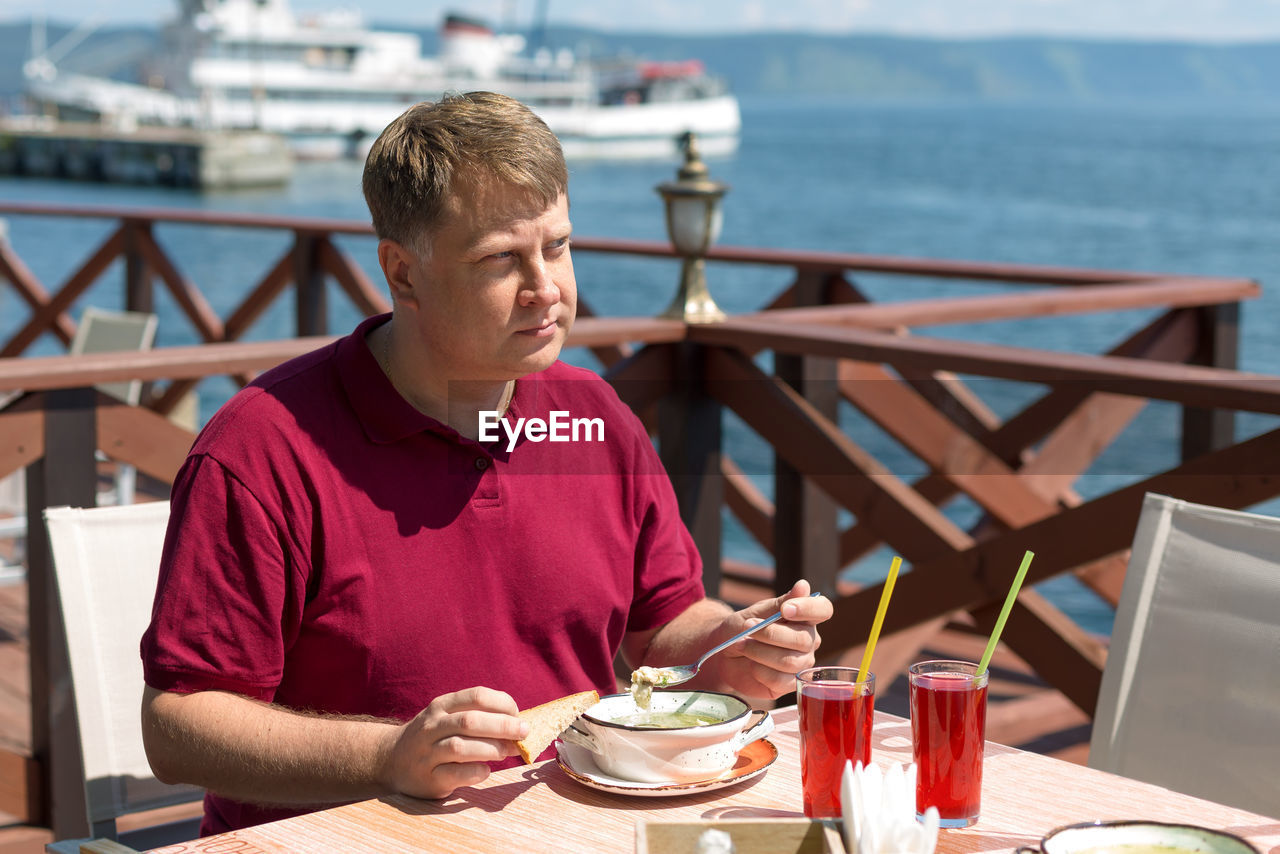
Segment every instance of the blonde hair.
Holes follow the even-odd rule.
[[[547,125],[526,106],[507,96],[486,91],[447,95],[436,102],[423,102],[412,106],[384,129],[371,148],[363,171],[362,188],[377,236],[411,248],[425,249],[424,235],[438,225],[447,202],[461,179],[470,182],[479,191],[498,183],[524,189],[531,199],[549,206],[568,190],[568,174],[560,144]]]

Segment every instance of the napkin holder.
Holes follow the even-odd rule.
[[[849,854],[934,854],[938,837],[939,825],[938,809],[929,807],[920,821],[915,815],[917,766],[892,763],[886,771],[874,764],[867,766],[846,762],[841,783],[844,841]]]
[[[677,822],[636,821],[636,854],[696,854],[699,839],[705,831],[714,828],[728,833],[733,842],[735,854],[846,854],[839,823],[798,818],[794,819],[732,819]]]

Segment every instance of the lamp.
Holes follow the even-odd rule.
[[[671,304],[660,316],[695,323],[723,321],[726,316],[714,302],[707,288],[704,257],[710,245],[718,238],[722,222],[721,200],[729,188],[727,184],[711,180],[698,152],[695,135],[690,130],[681,136],[679,142],[684,151],[685,162],[678,171],[677,181],[660,183],[655,189],[664,199],[668,234],[675,250],[683,258],[679,290]]]

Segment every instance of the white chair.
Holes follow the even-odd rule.
[[[80,321],[68,349],[69,354],[101,353],[128,350],[149,350],[153,347],[158,321],[154,313],[126,311],[112,311],[89,306],[83,310]],[[141,380],[98,384],[100,390],[130,404],[138,404],[141,392]]]
[[[69,354],[97,353],[122,350],[149,350],[153,345],[158,323],[157,316],[151,313],[111,311],[90,306],[84,309],[69,348]],[[21,470],[0,479],[0,539],[13,541],[11,562],[0,558],[0,584],[20,583],[26,578],[25,557],[26,524],[25,493],[25,473]],[[131,465],[121,463],[117,467],[114,486],[97,497],[100,504],[128,504],[133,502],[136,491],[136,469]],[[141,380],[99,384],[98,390],[136,406],[141,396]],[[98,459],[105,460],[106,456],[99,452]]]
[[[25,580],[26,574],[24,553],[26,532],[25,471],[21,469],[0,479],[0,540],[13,540],[12,555],[0,555],[0,585],[18,584]]]
[[[81,354],[133,350],[146,351],[153,347],[158,321],[157,316],[152,313],[125,311],[112,311],[89,306],[84,309],[69,348],[69,354]],[[118,464],[115,487],[112,493],[99,498],[99,503],[129,504],[133,502],[136,489],[136,470],[132,465]],[[136,407],[140,400],[142,384],[139,380],[98,384],[97,389]]]
[[[1093,726],[1088,765],[1195,796],[1268,815],[1280,814],[1280,518],[1199,505],[1165,496],[1146,495],[1119,604]]]
[[[44,516],[50,539],[56,583],[63,617],[83,760],[87,811],[93,837],[117,838],[115,820],[122,815],[197,800],[204,793],[195,787],[166,785],[154,779],[143,748],[140,713],[144,685],[138,644],[149,622],[169,512],[167,501],[84,509],[62,507],[46,509]],[[120,842],[142,849],[196,837],[200,824],[197,817],[167,825],[143,828],[124,835]],[[78,852],[81,840],[53,842],[46,851]]]

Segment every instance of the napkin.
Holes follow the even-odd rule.
[[[841,797],[842,801],[845,843],[850,854],[932,854],[936,845],[939,827],[939,816],[936,807],[929,807],[921,821],[917,821],[915,806],[916,766],[893,763],[883,773],[878,765],[865,766],[847,761],[842,778]]]
[[[696,854],[734,854],[735,848],[732,838],[728,833],[722,830],[712,828],[703,832],[698,839],[696,847]]]

